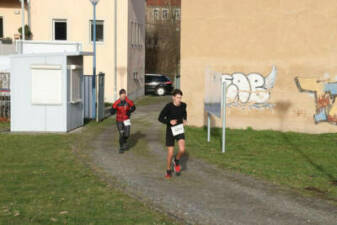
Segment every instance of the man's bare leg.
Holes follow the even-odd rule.
[[[180,160],[182,156],[185,152],[185,141],[184,139],[180,139],[178,142],[179,151],[177,155],[176,154],[176,159],[179,160]]]
[[[171,165],[172,159],[174,152],[174,148],[173,146],[171,147],[172,146],[168,147],[167,163],[167,170],[171,170]]]

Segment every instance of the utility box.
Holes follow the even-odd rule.
[[[76,53],[55,53],[15,55],[10,57],[11,89],[11,132],[67,132],[84,125],[84,115],[83,94],[84,90],[83,75],[83,55],[92,55],[88,53],[74,52]]]

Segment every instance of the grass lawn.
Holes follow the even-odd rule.
[[[290,132],[285,133],[274,131],[256,131],[251,129],[243,130],[228,129],[226,132],[227,137],[226,150],[225,154],[221,154],[221,129],[213,129],[212,134],[211,143],[207,143],[207,130],[203,128],[186,127],[186,131],[187,149],[192,156],[198,157],[215,164],[223,168],[230,169],[265,179],[273,182],[299,191],[303,193],[313,195],[319,195],[323,197],[337,202],[337,134],[324,134],[318,135],[295,133]]]
[[[1,120],[0,125],[0,132],[3,131],[8,131],[10,128],[10,123],[8,122],[2,122]]]
[[[102,126],[109,126],[111,119],[99,124],[89,123],[85,129],[78,133],[68,134],[10,134],[0,133],[0,224],[12,225],[31,224],[64,224],[79,225],[136,224],[174,224],[171,220],[163,215],[152,210],[140,202],[129,197],[102,181],[90,167],[84,161],[86,152],[78,149],[87,148],[91,139],[100,132]],[[78,150],[73,150],[73,146]]]

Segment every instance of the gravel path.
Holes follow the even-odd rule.
[[[118,135],[117,130],[114,126],[106,129],[94,142],[94,150],[92,154],[94,164],[101,168],[123,187],[126,192],[141,199],[169,215],[173,215],[188,224],[192,224],[259,225],[302,225],[306,224],[319,225],[337,225],[337,208],[320,199],[300,197],[295,193],[282,190],[278,187],[270,184],[244,175],[223,170],[189,156],[182,160],[184,170],[181,176],[168,180],[164,178],[166,153],[162,140],[162,126],[157,120],[159,110],[164,106],[165,102],[155,105],[139,106],[133,118],[131,145],[131,150],[121,155],[113,146],[113,135]],[[187,149],[192,155],[194,149]]]

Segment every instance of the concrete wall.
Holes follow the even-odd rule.
[[[19,1],[7,0],[1,0],[0,5],[0,15],[3,19],[4,33],[4,37],[9,37],[13,39],[15,34],[19,34],[18,30],[21,26],[21,5]],[[27,19],[28,17],[27,10],[25,10],[26,24],[28,24]]]
[[[145,1],[133,0],[129,0],[129,23],[128,29],[129,37],[128,46],[129,44],[128,63],[128,83],[127,87],[129,98],[135,98],[144,95],[144,87],[145,81],[144,77],[145,69]],[[137,73],[136,77],[133,73]],[[134,40],[132,41],[132,35]]]
[[[184,99],[188,105],[188,116],[190,124],[198,126],[204,126],[206,115],[203,109],[205,70],[208,67],[233,77],[235,72],[238,80],[243,79],[248,84],[241,90],[240,84],[233,85],[229,94],[236,103],[228,108],[228,126],[234,128],[241,128],[252,127],[256,129],[268,129],[316,133],[337,131],[337,107],[334,101],[336,97],[337,53],[336,39],[337,35],[337,2],[333,0],[300,0],[296,1],[286,0],[253,1],[247,0],[215,0],[205,6],[205,1],[201,0],[182,1],[181,80],[181,85],[184,92]],[[246,79],[250,73],[257,73],[257,77],[266,84],[273,65],[278,69],[274,86],[264,90],[265,104],[257,104],[253,101],[240,101],[240,94],[249,93],[253,100],[257,99],[258,92],[253,87],[254,80]],[[220,125],[218,119],[215,124]]]

